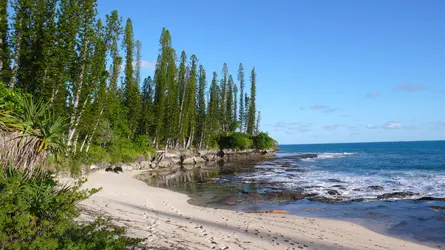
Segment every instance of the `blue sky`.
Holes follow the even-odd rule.
[[[213,71],[220,73],[224,62],[228,63],[230,71],[234,76],[241,61],[247,73],[254,66],[257,71],[257,107],[262,113],[261,129],[267,131],[281,144],[422,140],[445,139],[445,14],[445,1],[378,0],[374,1],[295,1],[291,0],[273,1],[237,1],[194,1],[98,0],[99,11],[102,16],[116,8],[122,16],[132,18],[136,37],[143,43],[144,77],[153,74],[152,69],[157,56],[159,37],[163,26],[170,30],[177,54],[184,49],[190,57],[194,53],[206,68],[209,80]]]

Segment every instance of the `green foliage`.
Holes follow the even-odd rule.
[[[276,148],[277,146],[277,142],[268,135],[267,133],[262,132],[252,137],[253,141],[253,144],[254,148],[261,149],[267,149]]]
[[[225,135],[220,135],[218,139],[218,144],[220,149],[227,149],[244,150],[252,148],[253,144],[253,142],[251,138],[247,135],[243,133],[242,133],[237,132]]]
[[[255,130],[255,126],[256,118],[255,120],[256,112],[256,75],[255,68],[253,68],[251,72],[251,92],[250,101],[248,102],[248,106],[249,108],[247,114],[248,114],[247,125],[247,131],[245,131],[249,134],[254,134]],[[246,105],[247,107],[247,103],[246,101]]]
[[[0,130],[7,132],[0,139],[4,140],[4,148],[0,152],[0,161],[3,165],[7,162],[11,162],[17,167],[32,167],[41,162],[48,153],[56,157],[65,151],[64,135],[66,124],[63,118],[54,115],[49,104],[41,100],[34,100],[30,95],[16,94],[12,94],[7,91],[0,98],[1,102],[0,107]]]
[[[277,147],[277,142],[271,138],[268,134],[263,132],[256,135],[249,135],[244,133],[236,132],[228,133],[219,135],[217,139],[217,144],[220,149],[233,149],[237,150],[256,149],[272,149]]]
[[[131,18],[124,23],[116,10],[102,17],[98,14],[98,0],[38,0],[11,0],[0,3],[0,80],[9,86],[0,85],[0,97],[3,96],[2,102],[16,104],[15,95],[23,93],[50,106],[53,112],[69,122],[62,133],[70,154],[85,156],[87,162],[99,160],[118,162],[145,154],[150,147],[183,148],[212,148],[217,146],[218,134],[237,131],[257,134],[259,125],[255,125],[256,107],[255,72],[252,70],[252,85],[250,97],[246,96],[243,64],[239,64],[237,85],[225,62],[220,77],[214,73],[211,86],[207,86],[205,70],[195,55],[188,58],[184,50],[178,59],[169,29],[163,28],[159,42],[159,52],[153,76],[141,82],[142,56],[142,42],[136,41]],[[52,151],[59,146],[61,139],[58,128],[65,120],[58,120],[53,117],[54,125],[40,130],[48,132],[39,145]],[[141,136],[148,138],[142,145],[133,141]],[[21,107],[13,107],[14,112]]]
[[[11,166],[0,168],[0,249],[123,249],[134,246],[140,243],[143,239],[131,239],[125,236],[125,230],[111,225],[106,219],[98,218],[92,223],[84,224],[73,220],[81,214],[76,204],[100,190],[95,189],[87,190],[80,187],[86,180],[80,180],[72,186],[62,186],[52,177],[52,173],[39,170],[34,171],[24,170],[19,170]]]

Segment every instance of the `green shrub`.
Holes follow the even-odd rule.
[[[20,170],[10,167],[0,167],[0,249],[123,249],[139,244],[143,239],[132,239],[124,236],[125,230],[119,227],[111,226],[109,222],[101,218],[96,219],[93,223],[82,224],[73,220],[81,214],[75,204],[100,190],[95,189],[89,190],[81,190],[81,186],[86,180],[79,181],[71,187],[65,186],[61,187],[52,177],[50,172],[45,172],[38,169],[34,171],[26,170]]]
[[[236,150],[257,149],[268,149],[277,147],[277,142],[273,139],[266,133],[262,132],[257,135],[253,136],[254,135],[248,135],[244,133],[235,132],[231,133],[221,134],[217,139],[217,144],[220,149],[232,149]]]
[[[134,157],[133,156],[124,154],[123,156],[122,154],[121,161],[124,163],[130,163],[134,161]]]
[[[89,150],[87,154],[88,160],[90,161],[89,163],[107,162],[111,162],[111,157],[109,152],[104,148],[94,144],[92,145],[91,145]]]
[[[277,142],[268,135],[267,133],[262,132],[257,135],[252,137],[253,143],[253,147],[257,149],[265,149],[276,148],[277,146]]]
[[[222,135],[219,136],[217,142],[220,149],[226,149],[243,150],[251,148],[253,144],[253,142],[249,137],[249,136],[243,133],[236,132],[234,133]]]

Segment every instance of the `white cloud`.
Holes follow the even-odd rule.
[[[315,111],[320,111],[324,113],[332,113],[338,110],[335,108],[330,108],[329,106],[318,104],[316,104],[309,107],[302,107],[298,108],[301,110],[305,110],[307,109]]]
[[[324,105],[317,104],[312,106],[311,105],[310,109],[315,110],[324,110],[328,108],[328,107]]]
[[[391,121],[387,122],[383,125],[383,128],[390,129],[398,129],[402,128],[402,124],[397,122]]]
[[[378,127],[374,125],[370,124],[367,124],[366,127],[368,129],[377,129]]]
[[[156,62],[147,61],[143,60],[141,60],[141,68],[143,69],[154,70],[156,66]]]
[[[154,71],[156,66],[156,62],[147,61],[145,60],[141,60],[141,69],[144,69]],[[133,62],[133,66],[137,65],[136,64],[136,62]]]

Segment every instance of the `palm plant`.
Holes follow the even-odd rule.
[[[13,105],[8,105],[0,96],[0,148],[3,148],[0,152],[0,163],[4,166],[10,161],[15,167],[31,168],[42,161],[48,153],[55,155],[56,157],[65,151],[65,145],[64,141],[66,128],[66,123],[62,118],[53,114],[49,105],[41,100],[34,100],[31,96],[19,95],[13,103]]]

